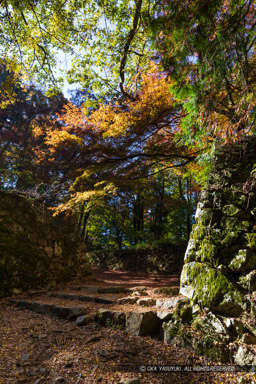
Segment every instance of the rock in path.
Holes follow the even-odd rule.
[[[161,323],[155,313],[151,311],[148,311],[143,313],[131,312],[126,313],[126,326],[125,328],[127,332],[133,335],[138,336],[151,336],[156,334],[159,332]]]
[[[129,297],[125,297],[117,300],[117,304],[125,305],[126,304],[135,304],[138,298],[139,297],[133,297],[127,296]]]
[[[122,378],[119,383],[122,384],[140,384],[140,380],[136,378]]]
[[[153,306],[156,304],[156,300],[152,298],[148,297],[150,298],[144,298],[137,300],[136,304],[140,306],[144,306],[148,307]]]
[[[125,317],[124,313],[117,311],[113,311],[105,309],[99,309],[99,310],[96,315],[96,321],[105,326],[120,326],[124,327],[125,321]]]

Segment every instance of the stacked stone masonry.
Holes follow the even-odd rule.
[[[196,211],[195,220],[186,252],[181,277],[180,292],[186,299],[180,308],[176,308],[169,322],[164,324],[165,339],[167,343],[191,347],[196,351],[224,363],[233,362],[240,365],[252,365],[256,364],[255,346],[256,342],[256,324],[255,320],[256,308],[256,136],[251,136],[234,143],[229,143],[216,150],[211,172],[207,186],[201,194],[201,198]]]
[[[185,257],[181,278],[181,288],[180,293],[192,300],[193,305],[197,304],[201,307],[208,307],[214,312],[235,317],[246,311],[250,310],[254,303],[248,299],[256,293],[256,180],[254,169],[256,162],[256,137],[251,137],[240,141],[237,145],[229,144],[219,149],[215,157],[214,164],[206,189],[202,193],[196,214],[196,223],[193,228]]]
[[[90,268],[85,258],[85,247],[77,232],[72,224],[67,222],[63,217],[53,218],[47,208],[40,204],[24,197],[16,193],[8,193],[0,190],[0,297],[11,294],[17,290],[23,290],[50,285],[54,286],[56,283],[65,282],[72,279],[79,274],[85,276],[91,273]]]

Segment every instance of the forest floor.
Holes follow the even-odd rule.
[[[204,357],[195,355],[191,350],[179,348],[174,345],[166,345],[161,341],[148,337],[134,336],[123,330],[102,327],[95,320],[79,327],[73,322],[46,314],[35,313],[29,310],[20,308],[10,303],[9,299],[0,300],[0,384],[62,384],[95,384],[99,383],[106,384],[133,383],[143,384],[200,383],[256,383],[256,377],[250,373],[178,372],[162,372],[143,371],[140,366],[170,366],[174,367],[185,366],[201,367],[208,366],[210,370],[218,369],[218,364],[210,361]],[[153,289],[166,286],[179,287],[179,276],[150,276],[145,273],[138,273],[115,271],[102,271],[94,268],[95,280],[76,282],[76,289],[86,286],[97,287],[138,287],[145,286],[148,296],[159,298]],[[28,292],[24,294],[16,295],[15,299],[35,301],[39,303],[48,303],[60,306],[70,306],[70,300],[50,296],[45,292]],[[120,310],[121,306],[115,303],[109,304],[101,304],[97,302],[81,302],[72,299],[72,306],[85,306],[88,313],[94,313],[100,308]],[[72,284],[56,288],[55,292],[73,293]],[[130,304],[122,305],[122,311],[141,311],[142,309]],[[101,297],[117,299],[126,295],[119,293],[115,295],[109,294]]]

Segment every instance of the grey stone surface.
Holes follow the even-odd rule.
[[[250,307],[246,291],[252,293],[256,288],[256,208],[256,175],[254,171],[256,163],[256,135],[245,137],[236,142],[216,147],[215,156],[206,186],[200,197],[195,217],[196,222],[193,226],[185,256],[181,277],[181,284],[180,293],[188,298],[193,306],[198,305],[202,308],[208,307],[211,311],[227,317],[238,317]],[[251,305],[254,314],[253,301]]]
[[[227,334],[227,329],[224,324],[225,323],[221,321],[221,319],[214,314],[210,312],[207,315],[207,322],[211,324],[217,333],[222,334]]]
[[[100,309],[99,309],[96,315],[96,322],[97,320],[100,324],[108,326],[115,326],[113,325],[120,326],[124,326],[125,324],[125,314],[119,311],[113,311],[106,309],[102,308]]]
[[[173,314],[175,310],[173,307],[173,309],[165,310],[158,310],[157,312],[157,316],[160,320],[165,321],[169,321],[172,317]]]
[[[135,378],[131,378],[127,377],[129,378],[121,378],[119,382],[121,384],[139,384],[141,383],[139,379]]]
[[[239,282],[244,288],[248,290],[248,292],[254,292],[256,289],[256,270],[251,271],[251,272],[244,276],[244,275],[240,277]]]
[[[121,298],[117,300],[117,304],[125,305],[126,304],[135,304],[137,301],[138,297],[129,296],[127,297]]]
[[[185,299],[180,297],[176,297],[174,298],[162,299],[158,299],[156,302],[156,307],[160,309],[158,310],[164,310],[175,309],[180,302],[185,300]]]
[[[76,318],[85,314],[86,314],[87,311],[86,308],[82,307],[74,307],[70,308],[70,313],[69,317]]]
[[[37,302],[33,302],[31,305],[30,309],[35,312],[38,313],[45,314],[49,314],[51,313],[53,309],[53,305],[49,304],[42,304]]]
[[[154,294],[161,294],[167,296],[175,296],[179,294],[179,287],[161,287],[159,288],[155,288],[153,291]]]
[[[87,324],[88,322],[88,317],[84,315],[77,317],[75,322],[77,326],[82,326]]]
[[[148,297],[150,298],[142,298],[138,300],[137,300],[136,304],[140,306],[146,306],[144,307],[154,306],[156,304],[156,300],[152,298]]]
[[[242,321],[238,319],[234,318],[227,318],[223,317],[223,322],[226,328],[233,334],[241,337],[242,334],[247,332],[248,331]]]
[[[240,345],[236,354],[235,353],[234,359],[235,363],[241,366],[248,365],[256,365],[256,355],[249,351],[247,347],[242,345],[241,346]]]
[[[140,313],[134,312],[130,312],[126,313],[126,324],[125,328],[127,332],[133,335],[142,336],[149,336],[154,335],[158,333],[160,329],[160,322],[157,316],[154,312],[150,311],[145,311],[147,312]]]
[[[162,325],[163,335],[163,340],[165,344],[173,345],[174,344],[182,344],[182,340],[181,339],[178,335],[179,327],[178,325],[173,323],[171,321],[167,323],[165,323]]]
[[[70,314],[70,308],[65,307],[53,306],[52,309],[52,314],[59,318],[68,318],[68,317]]]

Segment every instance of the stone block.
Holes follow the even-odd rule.
[[[147,312],[140,313],[134,312],[130,312],[126,313],[126,326],[125,328],[127,332],[133,335],[140,336],[152,336],[158,333],[160,329],[161,323],[155,313],[151,311],[147,311]]]

